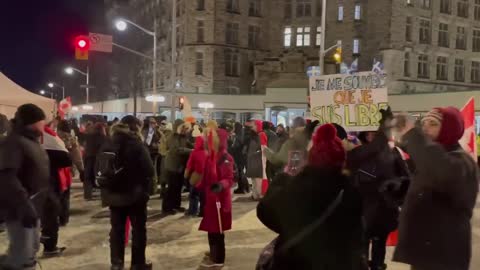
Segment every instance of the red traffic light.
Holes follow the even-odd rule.
[[[90,41],[89,37],[85,36],[77,36],[75,39],[75,47],[80,50],[84,51],[88,51],[90,47]]]

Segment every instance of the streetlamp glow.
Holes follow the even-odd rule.
[[[117,30],[121,31],[125,31],[127,28],[127,23],[125,21],[121,20],[117,20],[115,24],[115,25],[117,29]]]
[[[77,106],[73,106],[72,109],[72,111],[79,111],[79,108]]]
[[[38,92],[42,95],[45,95],[46,94],[45,90],[41,90]]]
[[[205,110],[209,109],[213,109],[214,108],[214,104],[209,102],[202,102],[198,104],[199,108],[205,109]]]
[[[165,97],[160,95],[149,95],[145,98],[147,102],[163,102],[165,101]]]
[[[66,73],[70,75],[72,75],[74,71],[72,67],[67,67],[65,70]]]
[[[93,110],[93,106],[89,105],[83,105],[82,108],[83,110],[88,111]]]
[[[49,88],[53,88],[54,87],[54,83],[51,83],[51,82],[47,84]]]

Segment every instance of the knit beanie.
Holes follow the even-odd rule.
[[[341,170],[346,160],[346,153],[341,140],[337,136],[337,131],[334,125],[330,124],[326,124],[319,127],[315,133],[312,140],[313,144],[310,150],[309,155],[309,166]]]
[[[432,111],[437,111],[441,114],[441,118],[439,118],[441,122],[441,128],[440,133],[436,141],[444,146],[452,146],[458,143],[462,137],[464,133],[464,120],[461,113],[457,108],[453,107],[447,107],[443,108],[436,108]]]
[[[37,106],[33,104],[25,104],[18,107],[18,108],[14,118],[16,124],[22,126],[26,126],[37,123],[38,122],[46,119],[46,116],[42,109]]]

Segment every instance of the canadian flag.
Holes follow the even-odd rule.
[[[461,111],[464,119],[465,125],[465,131],[463,136],[460,141],[460,143],[465,150],[470,154],[476,162],[478,158],[477,154],[478,152],[476,141],[475,122],[475,104],[473,96],[467,103]]]
[[[59,114],[62,119],[64,119],[66,114],[67,114],[70,112],[72,108],[71,97],[66,97],[66,98],[60,101],[58,109]]]

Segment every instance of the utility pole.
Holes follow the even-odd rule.
[[[175,0],[171,0],[172,4],[172,13],[171,34],[172,32],[171,45],[172,49],[171,54],[171,61],[172,59],[171,68],[171,88],[172,86],[171,93],[171,121],[174,122],[176,118],[176,110],[175,106],[176,102],[176,61],[177,63],[176,57],[176,53],[177,49],[176,46],[177,42],[176,27],[177,22],[176,18],[177,8],[177,1]]]
[[[325,52],[325,48],[326,28],[326,8],[327,10],[326,4],[327,0],[322,0],[322,16],[321,21],[322,19],[321,28],[321,41],[319,55],[319,63],[320,75],[324,75],[324,70],[325,62],[324,64]]]
[[[157,22],[156,13],[154,19],[153,31],[154,35],[153,36],[154,41],[153,50],[153,71],[152,76],[153,76],[152,80],[153,82],[152,93],[154,97],[156,95],[157,85]],[[157,104],[154,100],[154,102],[152,102],[153,106],[152,110],[153,116],[155,116],[157,112]]]

